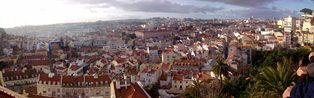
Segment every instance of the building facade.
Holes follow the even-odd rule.
[[[38,79],[37,86],[37,94],[40,95],[50,97],[67,98],[71,97],[82,98],[96,97],[109,98],[115,98],[114,90],[112,90],[113,84],[110,77],[106,75],[100,76],[59,76],[52,74],[40,74]]]

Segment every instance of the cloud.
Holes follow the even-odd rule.
[[[266,5],[267,5],[276,1],[279,1],[277,0],[200,0],[198,1],[202,1],[217,2],[227,4],[239,6],[246,7],[255,7],[253,8],[259,7],[257,8],[264,7]]]
[[[109,6],[114,7],[127,11],[133,11],[148,12],[152,12],[171,13],[206,13],[219,11],[225,9],[222,7],[217,7],[205,6],[187,5],[183,5],[178,3],[172,2],[168,0],[139,0],[135,1],[135,0],[132,1],[128,0],[129,1],[123,0],[125,1],[117,0],[76,0],[81,3],[96,5],[94,6],[96,7],[100,7],[100,8]]]
[[[280,9],[276,7],[272,7],[270,8],[251,8],[243,10],[230,11],[232,12],[230,13],[236,13],[242,17],[249,17],[253,16],[255,17],[267,19],[272,18],[280,18],[291,15],[291,16],[295,16],[298,15],[298,11],[291,10],[287,9]]]
[[[290,15],[298,15],[298,11],[295,11],[274,6],[271,4],[280,0],[189,0],[188,3],[183,3],[179,0],[70,0],[70,1],[82,4],[86,4],[93,8],[98,8],[103,9],[110,8],[119,9],[126,14],[141,17],[153,17],[149,15],[160,16],[180,17],[184,16],[205,18],[214,17],[239,18],[245,18],[253,16],[260,18],[275,18],[273,17],[279,18]],[[225,5],[234,5],[232,6],[224,6]],[[218,6],[222,6],[224,7],[216,7]],[[237,5],[239,7],[233,7]],[[223,4],[216,4],[221,3]],[[137,13],[140,12],[140,14]],[[299,1],[301,0],[296,0]],[[292,1],[295,2],[297,1]]]

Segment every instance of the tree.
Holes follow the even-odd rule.
[[[201,89],[203,86],[205,84],[198,79],[197,79],[195,80],[194,80],[192,85],[189,85],[186,91],[187,91],[184,95],[185,97],[192,98],[199,98],[201,94],[201,90],[203,89]]]
[[[157,98],[155,97],[159,96],[158,90],[159,88],[158,84],[159,85],[158,83],[154,84],[151,84],[147,86],[144,88],[151,97],[152,95],[152,98]]]
[[[7,66],[9,64],[6,62],[0,61],[0,70],[1,70]]]
[[[2,49],[4,48],[5,44],[7,44],[4,39],[6,35],[6,33],[4,29],[2,28],[0,28],[0,56],[4,54],[3,53]]]
[[[259,74],[256,75],[253,79],[254,84],[253,85],[250,92],[250,97],[253,97],[262,98],[260,97],[273,98],[273,97],[277,98],[281,97],[282,94],[287,87],[293,85],[296,75],[295,73],[290,66],[285,63],[277,63],[277,67],[275,68],[271,66],[266,67],[261,70]]]
[[[127,36],[131,39],[136,39],[137,38],[136,34],[132,33],[134,34],[130,34]]]
[[[312,15],[312,11],[313,12],[311,9],[307,8],[303,8],[303,9],[299,11],[302,12],[306,15]]]
[[[198,79],[197,79],[192,82],[194,83],[188,86],[183,94],[183,97],[186,98],[210,98],[218,96],[218,95],[221,90],[220,82],[216,79],[217,80],[205,80],[201,81]]]
[[[244,76],[239,76],[235,77],[232,77],[234,78],[224,80],[221,92],[220,91],[219,97],[226,98],[234,97],[237,98],[247,98],[248,93],[246,91],[247,86],[249,82],[249,80],[246,80]]]
[[[279,61],[281,61],[285,58],[289,58],[294,64],[298,64],[299,62],[302,58],[306,58],[310,51],[309,49],[301,48],[300,49],[286,50],[279,49],[269,52],[271,51],[257,51],[255,56],[254,57],[252,61],[253,61],[253,67],[263,68],[262,67],[277,65],[275,64]]]
[[[222,75],[226,76],[224,77],[229,77],[228,73],[229,75],[228,71],[229,73],[230,67],[227,65],[229,64],[227,64],[222,60],[218,60],[217,62],[212,68],[213,73],[216,73],[214,74],[219,75],[219,77],[222,81]]]
[[[0,40],[1,42],[6,35],[6,33],[4,29],[2,28],[0,28]]]
[[[204,88],[203,88],[205,84],[207,81],[200,81],[199,79],[195,79],[197,80],[194,80],[192,85],[188,85],[190,86],[188,87],[190,91],[190,95],[197,96],[202,95],[202,93],[204,90]]]

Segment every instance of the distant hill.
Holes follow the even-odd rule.
[[[135,24],[143,24],[145,20],[135,19],[129,19],[125,20],[121,20],[105,21],[88,22],[74,23],[72,23],[54,24],[48,25],[28,26],[24,26],[11,28],[6,28],[5,30],[8,34],[21,35],[32,36],[43,37],[47,37],[57,35],[73,35],[77,33],[82,33],[98,31],[101,29],[112,28],[117,28],[123,26]]]

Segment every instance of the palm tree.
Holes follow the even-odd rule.
[[[208,89],[206,87],[211,81],[212,80],[208,80],[200,81],[198,78],[194,80],[192,84],[188,86],[188,87],[185,91],[184,96],[187,98],[208,98],[205,96],[208,96]]]
[[[292,85],[294,80],[295,80],[296,75],[294,71],[292,70],[291,66],[284,64],[277,63],[277,68],[274,68],[270,66],[265,68],[261,70],[261,72],[254,77],[253,80],[255,82],[252,87],[250,94],[250,97],[256,97],[261,98],[265,97],[267,98],[272,97],[270,98],[274,97],[276,98],[281,97],[282,94],[287,87]]]
[[[212,70],[214,74],[219,75],[219,77],[222,81],[222,75],[226,76],[224,77],[229,77],[228,73],[229,75],[228,71],[229,73],[230,67],[227,65],[229,64],[227,64],[222,60],[218,60],[216,64],[212,67]]]
[[[244,76],[238,76],[236,77],[232,77],[234,78],[224,80],[222,89],[220,93],[219,94],[220,97],[225,98],[235,97],[236,98],[243,98],[243,97],[245,98],[248,94],[246,90],[247,86],[249,82],[249,80],[246,80]]]

